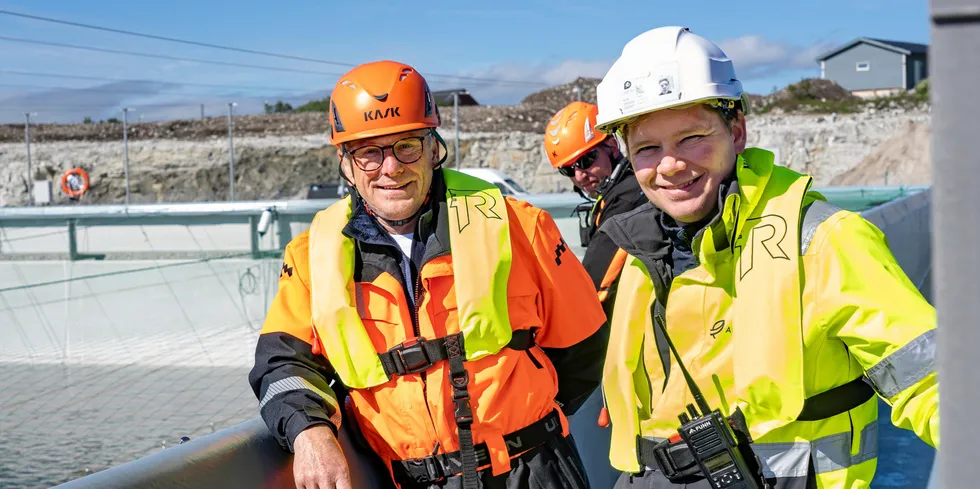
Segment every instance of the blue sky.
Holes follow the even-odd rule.
[[[0,0],[1,10],[182,39],[352,64],[381,59],[394,59],[411,64],[426,75],[434,89],[464,87],[482,104],[513,104],[539,88],[571,81],[579,76],[602,77],[629,39],[648,29],[663,25],[685,25],[720,44],[733,60],[748,92],[764,94],[805,77],[819,77],[819,67],[814,58],[820,53],[860,36],[924,43],[929,41],[928,3],[923,0],[827,0],[800,2],[769,0],[664,2],[623,0],[607,2],[572,0],[498,0],[494,2],[365,0],[350,2],[299,0],[260,2],[253,0],[169,0],[163,3],[138,0]],[[0,50],[0,122],[20,122],[29,110],[39,122],[73,122],[89,116],[96,120],[120,116],[121,107],[133,107],[129,118],[151,120],[198,117],[202,102],[208,115],[224,115],[229,101],[237,101],[236,113],[260,112],[264,101],[286,100],[296,105],[325,95],[348,66],[290,60],[166,42],[0,15]],[[96,52],[18,42],[11,38],[265,66],[267,70]],[[41,73],[97,78],[102,80],[26,75],[13,72]],[[489,80],[457,79],[452,76],[484,78]]]

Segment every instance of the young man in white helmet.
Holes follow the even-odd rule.
[[[928,444],[938,447],[938,385],[935,362],[936,313],[898,266],[881,231],[858,214],[835,207],[810,189],[811,177],[774,165],[772,152],[746,146],[745,97],[731,61],[718,46],[682,27],[661,27],[632,39],[599,85],[597,130],[615,135],[650,203],[613,218],[599,229],[628,253],[613,313],[603,384],[612,426],[611,465],[624,472],[616,487],[728,487],[725,481],[742,481],[738,487],[801,487],[866,488],[874,476],[877,454],[877,396],[892,406],[892,424],[913,431]]]

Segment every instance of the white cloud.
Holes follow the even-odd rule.
[[[117,113],[107,117],[118,116],[117,110],[130,102],[142,100],[177,86],[172,84],[148,81],[127,81],[109,83],[93,87],[79,88],[55,88],[16,92],[0,98],[0,105],[4,110],[0,118],[6,122],[21,121],[25,112],[36,112],[40,121],[48,122],[80,122],[83,118],[88,116],[98,120],[111,111]]]
[[[602,78],[616,59],[611,57],[604,59],[588,59],[542,60],[531,62],[504,62],[482,69],[465,70],[457,73],[462,76],[500,80],[495,82],[448,78],[430,81],[434,88],[466,88],[482,105],[514,104],[529,94],[546,87],[570,82],[579,77]],[[834,43],[822,42],[807,46],[802,46],[770,40],[761,35],[753,34],[722,40],[717,44],[732,58],[739,76],[743,81],[763,79],[786,72],[804,69],[817,69],[816,57],[832,47]],[[513,83],[516,81],[538,83],[539,85]]]
[[[735,63],[737,69],[750,69],[754,67],[778,64],[786,60],[788,50],[786,46],[768,41],[759,35],[748,35],[737,38],[724,40],[718,43],[721,48]]]
[[[734,62],[736,71],[741,79],[748,80],[770,76],[786,71],[810,68],[815,69],[819,66],[816,57],[832,47],[832,43],[822,42],[807,46],[800,46],[769,40],[759,35],[753,34],[731,39],[722,40],[718,44]]]
[[[0,123],[18,123],[23,121],[25,112],[37,113],[33,120],[48,123],[79,123],[87,116],[97,121],[113,117],[121,118],[121,108],[128,107],[133,109],[129,115],[132,120],[154,121],[195,118],[200,117],[200,106],[204,103],[206,116],[224,116],[227,112],[227,102],[233,100],[238,104],[234,109],[235,115],[260,113],[264,111],[264,103],[274,104],[279,99],[296,107],[310,101],[327,97],[328,91],[320,90],[292,95],[246,95],[240,92],[221,95],[181,94],[185,86],[176,83],[147,81],[121,81],[80,88],[51,87],[0,92]],[[20,87],[31,87],[25,84]]]

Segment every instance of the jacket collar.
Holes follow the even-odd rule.
[[[726,193],[720,195],[720,224],[716,221],[709,226],[712,236],[710,242],[714,245],[705,252],[709,253],[722,250],[734,243],[738,230],[742,228],[746,220],[760,203],[765,189],[769,182],[774,168],[774,153],[758,148],[747,148],[737,157],[734,172],[735,179]]]

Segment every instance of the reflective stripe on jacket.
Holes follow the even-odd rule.
[[[614,219],[603,231],[630,254],[620,280],[620,291],[615,306],[603,382],[613,428],[610,462],[622,471],[639,472],[636,437],[665,438],[676,432],[678,416],[693,399],[672,357],[666,362],[654,333],[651,310],[667,325],[670,337],[709,404],[729,416],[737,406],[746,414],[756,453],[763,459],[766,474],[779,479],[777,487],[795,487],[814,472],[820,487],[866,488],[874,475],[877,452],[877,402],[874,397],[842,413],[814,421],[795,420],[807,399],[865,376],[878,394],[893,407],[893,424],[916,432],[927,444],[938,445],[938,384],[935,374],[935,312],[900,269],[879,230],[856,213],[836,209],[823,217],[810,235],[798,237],[801,208],[822,197],[807,190],[808,178],[772,164],[772,153],[751,148],[738,157],[736,189],[722,199],[722,213],[691,243],[699,265],[673,278],[665,261],[670,252],[652,205]]]

